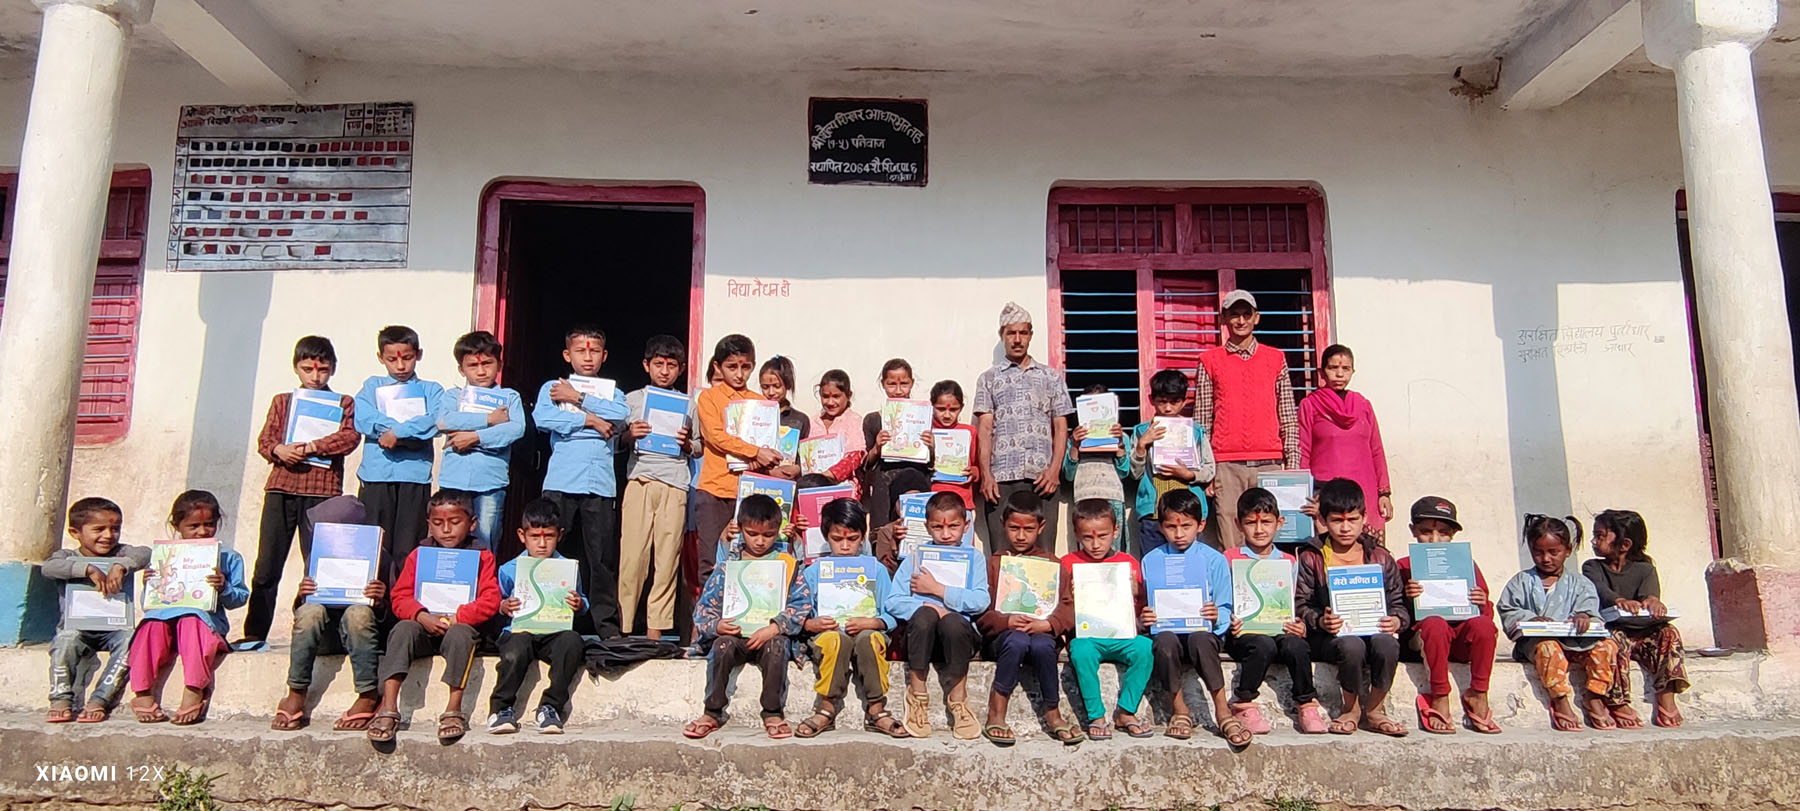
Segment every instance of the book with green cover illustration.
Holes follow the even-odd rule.
[[[801,441],[798,446],[799,459],[803,474],[825,474],[844,457],[844,440],[842,435],[833,435],[811,438]]]
[[[883,566],[876,558],[869,556],[827,557],[819,559],[815,615],[819,617],[829,617],[841,621],[852,618],[874,618],[878,616],[878,583],[877,568]]]
[[[210,612],[216,605],[217,592],[205,579],[219,567],[219,545],[214,539],[193,541],[177,540],[153,541],[149,567],[145,571],[145,586],[143,594],[143,606],[145,611],[167,608],[192,608]]]
[[[1045,619],[1054,611],[1060,596],[1061,567],[1057,561],[1022,555],[1007,555],[1000,558],[996,581],[993,585],[996,611],[1027,615],[1037,619]]]
[[[733,560],[726,563],[725,579],[721,618],[735,622],[746,637],[776,617],[785,607],[788,594],[789,573],[788,562],[779,557],[753,560]]]
[[[962,484],[970,482],[970,465],[972,434],[967,429],[959,428],[941,429],[935,428],[931,431],[934,441],[933,470],[933,481]]]
[[[1273,635],[1282,634],[1284,624],[1294,619],[1294,563],[1292,559],[1273,559],[1235,558],[1230,561],[1233,587],[1234,616],[1241,621],[1240,632]]]
[[[1109,639],[1129,639],[1138,635],[1131,564],[1125,562],[1076,563],[1071,567],[1075,615],[1076,636]]]
[[[521,601],[520,610],[512,616],[510,631],[546,634],[572,630],[574,611],[567,603],[568,595],[575,592],[578,573],[578,562],[572,559],[560,558],[537,558],[526,555],[517,558],[513,595]]]
[[[881,411],[881,427],[889,433],[889,438],[881,449],[881,459],[900,461],[929,462],[932,450],[925,446],[922,437],[932,424],[932,408],[929,401],[913,399],[887,399]]]

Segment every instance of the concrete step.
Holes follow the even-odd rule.
[[[1695,723],[1800,718],[1800,657],[1773,657],[1758,652],[1714,658],[1691,655],[1686,662],[1693,688],[1680,697],[1685,717]],[[700,715],[705,682],[703,660],[660,660],[596,679],[584,676],[575,691],[569,723],[573,726],[629,723],[655,727],[676,727]],[[217,674],[212,716],[269,718],[286,691],[287,649],[278,647],[266,652],[229,654]],[[1489,692],[1496,721],[1508,730],[1549,729],[1546,697],[1529,667],[1507,660],[1496,663]],[[0,710],[42,712],[48,691],[48,659],[46,646],[0,649],[0,679],[11,688],[0,694]],[[442,662],[433,658],[416,663],[401,695],[401,712],[409,718],[434,719],[447,703],[447,689],[441,682]],[[316,664],[310,705],[326,723],[349,705],[355,695],[344,657],[321,657]],[[1429,678],[1422,663],[1403,664],[1387,703],[1391,716],[1415,726],[1414,700]],[[760,672],[747,667],[737,676],[729,724],[759,728]],[[1281,667],[1273,667],[1259,698],[1265,715],[1278,729],[1293,724],[1289,678]],[[815,698],[813,667],[788,669],[787,719],[795,722],[809,715]],[[1008,721],[1022,740],[1049,738],[1025,699],[1038,690],[1028,673],[1010,707]],[[485,720],[496,660],[486,658],[475,667],[463,704],[477,724]],[[982,718],[992,679],[992,664],[975,662],[967,685],[972,709]],[[1341,708],[1334,666],[1315,664],[1317,689],[1328,713]],[[1186,698],[1202,727],[1213,727],[1209,703],[1191,671],[1184,679]],[[1062,668],[1062,707],[1070,719],[1080,718],[1074,676],[1066,664]],[[890,663],[890,709],[901,716],[905,673],[900,663]],[[1632,675],[1638,713],[1648,723],[1651,698],[1642,669]],[[1146,700],[1158,726],[1166,722],[1170,711],[1167,694],[1153,687]],[[1117,696],[1116,668],[1106,664],[1101,670],[1102,693],[1109,708]],[[527,717],[543,683],[536,677],[527,680],[518,703]],[[841,728],[860,730],[861,709],[852,690],[850,706],[840,718]],[[949,724],[936,678],[929,685],[941,724]],[[1467,684],[1468,666],[1453,665],[1453,680],[1459,690]],[[179,685],[165,692],[165,706],[174,707],[179,700]],[[1235,680],[1237,667],[1227,661],[1226,678]]]

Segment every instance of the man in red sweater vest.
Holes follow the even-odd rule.
[[[1218,527],[1223,548],[1232,550],[1243,544],[1235,513],[1238,499],[1245,490],[1257,486],[1257,474],[1264,470],[1293,469],[1299,467],[1298,418],[1288,366],[1282,350],[1257,342],[1253,333],[1261,318],[1253,294],[1235,289],[1224,296],[1221,310],[1226,328],[1226,343],[1203,351],[1196,374],[1195,417],[1211,440],[1217,465],[1214,487],[1220,518],[1213,524]]]

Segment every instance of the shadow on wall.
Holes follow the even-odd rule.
[[[226,273],[214,272],[202,276],[199,286],[199,315],[205,330],[200,362],[201,375],[190,433],[186,487],[213,491],[223,505],[239,504],[246,460],[246,437],[253,443],[257,425],[256,381],[264,322],[270,309],[273,275],[265,272]],[[241,550],[245,539],[236,539]]]
[[[1532,566],[1528,549],[1518,540],[1524,512],[1563,516],[1573,511],[1557,366],[1553,359],[1527,358],[1518,351],[1517,333],[1528,325],[1554,326],[1562,323],[1555,281],[1514,281],[1493,284],[1494,320],[1504,354],[1506,407],[1514,501],[1514,546],[1522,569]]]

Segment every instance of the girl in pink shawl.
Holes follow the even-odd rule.
[[[1347,389],[1355,370],[1353,354],[1347,347],[1335,344],[1326,348],[1322,355],[1322,377],[1325,385],[1305,398],[1298,407],[1300,467],[1310,470],[1315,481],[1326,481],[1335,478],[1351,478],[1363,488],[1365,499],[1373,500],[1378,507],[1367,512],[1367,525],[1370,531],[1383,538],[1385,522],[1393,517],[1388,468],[1379,427],[1370,402],[1365,397]]]

